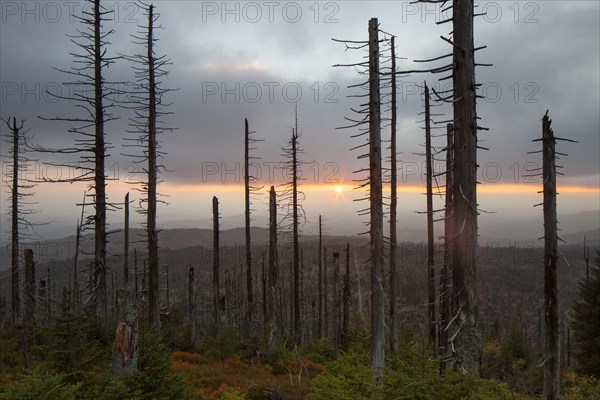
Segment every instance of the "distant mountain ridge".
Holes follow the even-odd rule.
[[[159,232],[160,248],[175,250],[194,247],[202,247],[211,248],[213,241],[213,232],[209,229],[185,228],[163,229]],[[21,248],[32,248],[35,254],[43,256],[46,260],[51,259],[62,260],[73,256],[75,247],[75,235],[64,237],[65,238],[21,244]],[[566,243],[560,243],[561,246],[582,246],[585,236],[588,246],[592,249],[600,249],[600,228],[591,230],[561,235],[561,239]],[[540,247],[544,244],[535,237],[528,240],[517,240],[480,236],[478,243],[482,246],[506,247],[517,245],[533,245]],[[220,231],[220,242],[222,246],[228,246],[241,247],[245,246],[245,229],[240,227]],[[398,243],[422,243],[426,241],[426,230],[408,229],[398,229]],[[348,242],[354,245],[364,245],[369,238],[365,235],[323,235],[324,242]],[[130,229],[130,246],[142,252],[146,249],[145,231],[141,229]],[[109,252],[116,255],[122,253],[123,231],[114,231],[109,234],[108,245]],[[252,244],[262,245],[268,243],[268,229],[253,226],[251,230]],[[82,236],[81,247],[84,254],[91,254],[93,250],[93,235],[89,233]],[[10,261],[10,245],[5,245],[0,250],[0,269],[8,268]],[[316,242],[319,237],[315,235],[303,235],[300,239],[302,243]],[[279,234],[279,243],[290,242],[289,235]],[[440,241],[441,237],[436,237],[436,241]]]

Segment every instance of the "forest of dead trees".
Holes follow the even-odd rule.
[[[481,365],[484,337],[478,283],[480,251],[478,247],[477,159],[479,136],[486,131],[476,110],[478,96],[475,68],[491,66],[475,61],[485,46],[476,47],[473,28],[476,17],[473,1],[433,1],[452,10],[452,18],[441,22],[453,33],[441,39],[448,45],[447,53],[415,62],[426,67],[399,70],[397,50],[402,39],[387,32],[374,17],[367,22],[364,37],[333,40],[347,50],[356,50],[358,63],[334,66],[355,68],[359,81],[355,86],[357,104],[339,126],[351,132],[353,150],[364,163],[354,180],[365,195],[358,200],[359,216],[368,226],[364,236],[337,243],[326,235],[327,215],[306,216],[302,204],[302,140],[310,138],[312,132],[302,132],[302,109],[296,109],[288,139],[282,144],[281,157],[290,173],[290,182],[266,188],[251,174],[250,165],[260,154],[260,123],[240,116],[240,157],[244,157],[244,245],[222,244],[218,197],[212,197],[212,245],[177,253],[160,248],[161,234],[156,226],[162,166],[161,138],[173,131],[163,121],[177,110],[168,101],[170,90],[165,87],[169,58],[156,54],[158,14],[154,5],[141,3],[147,17],[132,40],[139,48],[138,55],[112,56],[109,37],[117,34],[102,27],[109,13],[99,0],[89,0],[92,7],[78,18],[82,25],[73,41],[79,49],[72,68],[62,70],[69,81],[84,87],[71,98],[85,113],[62,116],[39,116],[45,120],[70,124],[74,139],[72,148],[39,148],[27,138],[26,123],[14,117],[5,120],[13,174],[10,189],[11,246],[10,298],[1,318],[23,328],[23,351],[25,355],[34,339],[33,320],[48,322],[66,306],[96,315],[103,323],[115,327],[113,374],[124,377],[136,368],[139,320],[144,318],[159,336],[163,322],[180,313],[189,346],[204,337],[214,337],[233,326],[245,335],[264,334],[272,348],[285,341],[299,347],[323,339],[332,341],[336,353],[348,349],[350,338],[359,327],[369,335],[373,379],[382,379],[387,352],[395,353],[408,321],[419,321],[420,335],[426,339],[431,358],[438,360],[442,377],[448,368],[477,375]],[[29,222],[33,186],[52,182],[25,182],[18,176],[32,157],[77,157],[81,174],[69,181],[88,184],[80,208],[73,255],[43,269],[36,265],[36,254],[26,245],[33,222]],[[426,167],[425,207],[427,243],[407,258],[406,245],[397,242],[397,208],[403,204],[397,192],[396,164],[398,128],[397,77],[410,75],[452,81],[452,88],[441,93],[422,82],[423,112],[414,119],[421,119]],[[558,243],[556,194],[556,141],[550,119],[546,113],[541,124],[542,159],[544,247],[544,305],[539,332],[544,332],[544,399],[558,399],[565,317],[560,312],[557,275]],[[144,167],[132,185],[136,200],[127,195],[121,204],[106,202],[111,186],[106,171],[107,152],[118,140],[110,128],[116,106],[131,112],[131,122],[119,151]],[[108,65],[129,62],[136,78],[136,90],[128,103],[118,104],[106,100],[119,86],[103,78]],[[411,310],[405,302],[412,294],[403,293],[412,270],[425,267],[416,302],[427,306]],[[121,213],[124,224],[115,233],[124,240],[117,247],[108,238],[106,212]],[[133,240],[129,221],[131,206],[144,215],[144,241]],[[252,216],[259,196],[268,197],[268,226],[254,226]],[[307,218],[318,220],[318,236],[303,241],[302,228]],[[433,190],[444,192],[443,208],[434,211]],[[440,242],[434,236],[434,224],[444,228]],[[443,161],[446,170],[433,171],[433,161]],[[93,252],[83,252],[83,242],[93,240]],[[384,196],[383,184],[392,186],[388,197]],[[56,278],[56,264],[63,270]]]

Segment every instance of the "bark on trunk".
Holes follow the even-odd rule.
[[[95,97],[94,101],[95,113],[95,144],[94,148],[95,164],[94,180],[95,202],[94,232],[95,236],[94,263],[94,294],[96,315],[106,322],[107,317],[106,244],[106,200],[105,157],[104,106],[103,81],[102,72],[104,51],[102,47],[101,17],[100,0],[94,0],[94,43],[93,47],[94,57],[94,81]]]
[[[379,62],[378,19],[372,18],[369,22],[369,141],[370,148],[369,155],[370,187],[369,193],[370,199],[370,225],[371,259],[371,345],[372,366],[377,380],[383,376],[384,356],[384,301],[383,278],[383,220],[382,197],[381,138],[380,87]]]
[[[245,189],[245,256],[246,278],[247,303],[246,322],[247,331],[250,332],[251,328],[254,304],[252,273],[251,237],[250,226],[251,213],[250,206],[250,183],[249,146],[250,136],[248,121],[249,120],[245,119],[245,148],[244,157],[245,173],[244,177]]]
[[[349,347],[350,333],[350,307],[351,303],[350,272],[350,246],[348,243],[346,246],[346,260],[344,280],[343,293],[343,318],[342,341],[342,350],[347,351]]]
[[[397,90],[396,75],[393,73],[391,79],[392,92],[391,103],[391,128],[390,159],[391,177],[390,184],[391,188],[390,201],[390,288],[389,296],[390,310],[390,350],[395,353],[398,349],[396,301],[396,288],[397,284],[396,267],[396,258],[397,232],[396,227],[397,221],[397,151],[396,147],[397,121]],[[395,38],[393,35],[391,41],[391,52],[392,72],[396,71]]]
[[[29,323],[33,322],[35,319],[36,299],[35,270],[34,255],[32,249],[24,249],[25,273],[25,283],[24,287],[25,297],[25,321]]]
[[[433,191],[432,182],[433,178],[431,144],[431,127],[430,100],[429,89],[425,83],[425,123],[426,145],[426,187],[427,209],[427,253],[428,289],[428,314],[429,344],[430,352],[434,355],[436,354],[437,346],[436,307],[435,274],[434,263],[434,237],[433,214]]]
[[[220,243],[219,220],[219,203],[217,197],[213,197],[212,203],[213,205],[213,270],[212,293],[214,324],[214,333],[216,337],[220,331],[220,295],[219,290],[220,280],[219,276],[220,266]]]
[[[453,137],[454,133],[452,124],[447,124],[447,131],[446,162],[446,181],[444,231],[444,256],[443,267],[440,279],[440,333],[439,331],[440,353],[442,359],[440,363],[440,375],[444,377],[446,366],[447,345],[448,333],[448,323],[450,314],[452,294],[452,289],[450,282],[452,267],[452,239],[454,235],[453,226],[453,198],[454,188],[453,177],[454,155],[454,148]]]
[[[544,293],[545,315],[545,352],[544,375],[544,400],[554,400],[558,398],[559,393],[560,361],[559,357],[560,351],[558,304],[557,261],[557,243],[558,239],[557,230],[556,185],[555,139],[550,120],[546,113],[542,121],[543,165],[543,183],[544,243]]]
[[[453,333],[454,361],[455,366],[464,372],[478,372],[482,353],[482,337],[478,315],[478,300],[476,289],[477,209],[476,183],[477,161],[476,153],[477,145],[477,125],[474,62],[473,19],[474,1],[453,0],[454,45],[453,50],[454,69],[453,74],[455,137],[455,159],[454,174],[455,182],[454,213],[457,234],[454,240],[453,257],[453,286],[454,292],[453,313],[456,318],[457,326]]]
[[[160,334],[159,292],[159,273],[158,250],[158,240],[156,226],[157,186],[157,148],[156,135],[157,127],[156,123],[157,119],[157,98],[156,93],[155,70],[153,25],[154,21],[154,8],[151,4],[148,10],[147,60],[148,64],[148,84],[149,96],[148,109],[149,113],[148,118],[148,190],[147,219],[146,223],[149,258],[149,310],[150,324],[154,329],[155,333]]]
[[[13,146],[13,160],[12,179],[11,198],[11,241],[11,279],[12,323],[15,324],[19,321],[21,306],[19,283],[19,141],[19,129],[16,124],[16,118],[13,118],[13,123],[11,128],[12,132]]]

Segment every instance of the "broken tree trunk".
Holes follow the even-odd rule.
[[[129,291],[125,290],[119,290],[117,304],[116,308],[121,311],[120,321],[116,329],[113,352],[112,367],[113,376],[118,379],[123,379],[136,370],[139,356],[138,345],[139,342],[136,310]]]
[[[553,400],[558,399],[559,391],[560,367],[559,348],[558,286],[557,281],[557,243],[558,239],[557,230],[556,185],[555,142],[554,135],[547,112],[542,121],[543,165],[543,203],[544,225],[544,293],[545,315],[545,351],[544,374],[544,400]]]

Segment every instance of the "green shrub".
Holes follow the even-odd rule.
[[[73,400],[78,399],[76,395],[81,387],[81,383],[73,384],[69,383],[65,374],[53,374],[36,369],[29,374],[15,382],[0,394],[0,399],[5,400],[53,400],[57,399],[66,400]]]

